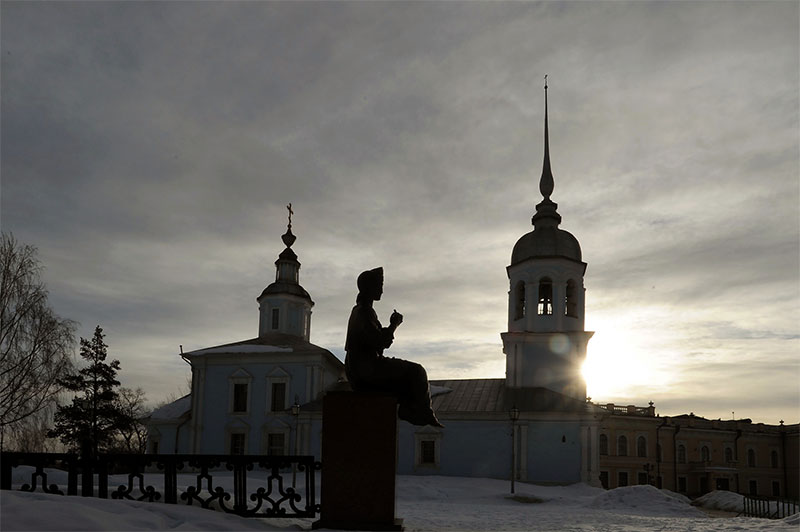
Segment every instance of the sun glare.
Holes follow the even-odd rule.
[[[599,328],[588,344],[586,360],[582,368],[582,372],[587,384],[587,394],[597,401],[601,402],[617,397],[629,395],[632,387],[654,382],[655,374],[654,368],[649,365],[643,351],[629,335],[615,332],[620,328],[612,326]]]

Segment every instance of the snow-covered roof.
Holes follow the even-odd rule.
[[[298,336],[289,334],[270,332],[259,337],[232,343],[208,347],[181,354],[189,360],[195,357],[248,354],[253,355],[267,355],[292,353],[298,355],[320,355],[336,366],[343,369],[343,362],[326,349],[313,344]]]
[[[197,350],[187,354],[192,355],[196,355],[216,353],[278,353],[293,352],[293,348],[289,347],[262,345],[238,345],[234,346],[221,346]]]
[[[172,420],[181,418],[191,410],[191,394],[187,394],[174,402],[167,404],[153,411],[150,416],[150,420]]]

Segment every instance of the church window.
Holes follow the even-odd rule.
[[[272,309],[271,318],[272,320],[271,327],[274,331],[275,330],[279,329],[279,322],[280,312],[278,308],[274,308]]]
[[[240,413],[247,412],[248,408],[248,383],[234,383],[233,396],[233,413]]]
[[[637,439],[637,457],[647,457],[647,444],[645,436],[639,436]]]
[[[435,465],[436,462],[435,453],[436,440],[421,440],[420,443],[420,465]]]
[[[686,462],[686,447],[683,445],[679,445],[677,451],[677,459],[678,463],[685,464]]]
[[[566,287],[565,306],[565,312],[566,316],[573,317],[578,317],[577,302],[576,288],[576,284],[574,280],[570,279],[567,283]]]
[[[627,443],[627,439],[624,435],[618,437],[618,443],[617,456],[627,456],[628,454]]]
[[[704,445],[701,449],[701,461],[704,462],[709,462],[710,460],[710,452],[709,447]]]
[[[747,465],[750,467],[755,467],[756,465],[756,454],[754,450],[752,449],[748,449],[747,454]]]
[[[525,317],[525,285],[524,281],[520,281],[516,284],[515,293],[515,319],[520,319]]]
[[[608,455],[608,439],[607,435],[603,434],[602,433],[599,437],[599,454],[604,456]]]
[[[553,315],[553,290],[552,279],[545,277],[540,280],[539,284],[538,305],[538,310],[537,308],[538,315]]]
[[[236,432],[230,434],[230,454],[235,455],[243,455],[245,450],[245,433]]]
[[[774,468],[778,468],[779,466],[778,459],[778,455],[777,451],[773,450],[770,454],[771,467]]]
[[[728,462],[732,462],[734,461],[733,454],[733,449],[730,447],[726,447],[725,450],[725,461]]]
[[[271,412],[278,412],[286,410],[286,382],[272,382],[271,399]]]
[[[269,433],[267,437],[267,455],[285,455],[285,444],[286,438],[284,433]]]

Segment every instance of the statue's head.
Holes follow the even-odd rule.
[[[362,272],[357,279],[357,284],[359,291],[359,300],[365,298],[376,301],[381,299],[383,291],[383,267],[379,267],[374,269]]]

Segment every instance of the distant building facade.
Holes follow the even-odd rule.
[[[513,249],[507,272],[509,279],[507,331],[501,334],[506,362],[505,379],[431,380],[433,408],[446,428],[418,427],[398,421],[398,473],[507,478],[512,474],[520,481],[560,484],[583,482],[608,488],[647,483],[692,496],[719,489],[762,495],[798,497],[798,425],[771,426],[743,421],[713,421],[690,415],[659,418],[652,403],[646,408],[594,404],[587,400],[585,383],[580,371],[592,333],[585,330],[584,264],[578,239],[558,227],[562,219],[550,197],[554,186],[550,163],[546,87],[544,158],[540,187],[542,198],[532,219],[534,229],[520,238]],[[256,298],[259,306],[258,337],[181,354],[192,367],[192,393],[154,412],[148,422],[150,452],[166,453],[299,454],[321,456],[322,402],[325,391],[347,388],[343,363],[328,350],[310,343],[312,299],[299,280],[300,264],[294,250],[290,214],[288,231],[281,237],[286,247],[277,258],[275,280]]]
[[[600,476],[603,487],[610,488],[640,484],[651,484],[693,497],[715,490],[725,490],[760,496],[797,498],[800,478],[800,425],[770,425],[755,423],[748,419],[736,420],[709,420],[692,414],[667,417],[656,417],[654,408],[621,407],[612,404],[601,406],[609,412],[601,421],[599,429]]]

